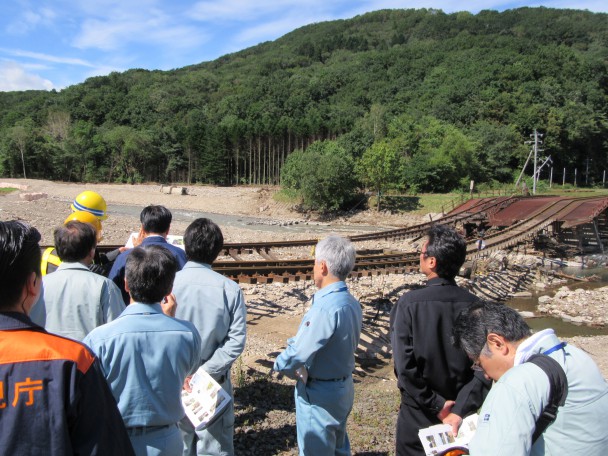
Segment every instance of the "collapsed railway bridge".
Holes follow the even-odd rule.
[[[430,226],[440,223],[454,226],[467,237],[467,259],[472,260],[493,251],[510,249],[533,241],[540,247],[550,247],[563,257],[594,252],[604,253],[608,245],[608,196],[572,197],[545,196],[539,197],[504,197],[470,199],[439,218],[419,225],[350,236],[351,241],[356,244],[366,241],[393,241],[406,240],[415,241],[422,238]],[[213,264],[213,269],[240,283],[262,283],[299,281],[311,279],[314,261],[309,251],[317,242],[317,238],[308,240],[230,243],[225,243],[222,254],[227,260],[217,261]],[[371,250],[358,248],[356,265],[351,275],[357,277],[380,274],[413,272],[418,270],[419,257],[416,251]],[[299,249],[303,252],[301,258],[293,259],[282,258],[282,249]],[[99,245],[97,250],[101,252],[112,250],[119,247]],[[244,260],[240,257],[245,254],[257,256],[261,259]],[[478,248],[481,238],[484,245],[483,251]]]

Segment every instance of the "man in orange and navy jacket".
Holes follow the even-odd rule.
[[[10,221],[0,223],[0,454],[13,456],[28,455],[135,455],[115,401],[101,372],[98,360],[86,346],[73,340],[51,334],[33,323],[27,316],[39,298],[41,287],[39,234],[36,229],[20,222]]]

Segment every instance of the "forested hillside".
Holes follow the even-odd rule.
[[[550,154],[561,181],[563,167],[567,169],[567,181],[572,182],[575,167],[581,179],[600,183],[608,161],[608,15],[582,11],[526,8],[508,11],[446,14],[438,10],[382,10],[346,20],[314,24],[294,31],[281,38],[208,62],[166,72],[135,70],[92,78],[58,92],[35,91],[0,93],[0,175],[68,180],[121,182],[166,181],[221,183],[279,183],[282,167],[295,150],[306,150],[314,141],[331,140],[311,149],[317,160],[300,151],[282,175],[294,189],[302,185],[293,179],[317,162],[321,173],[332,168],[332,155],[347,162],[352,186],[363,184],[381,190],[387,186],[428,190],[447,190],[461,187],[470,177],[479,182],[510,182],[528,156],[529,146],[523,144],[535,128],[544,134],[545,154]]]

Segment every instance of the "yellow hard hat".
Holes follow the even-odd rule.
[[[47,247],[43,253],[41,259],[41,272],[42,276],[55,271],[62,262],[61,261],[57,254],[55,247]]]
[[[97,193],[92,191],[84,191],[78,195],[71,205],[72,211],[85,211],[92,214],[101,220],[105,220],[107,217],[106,212],[107,206],[103,197]]]
[[[102,225],[100,219],[91,213],[84,211],[74,211],[65,219],[64,224],[66,224],[71,221],[77,221],[91,224],[95,228],[97,236],[97,242],[101,241],[103,234]]]

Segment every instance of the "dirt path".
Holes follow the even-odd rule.
[[[144,207],[150,204],[163,205],[173,210],[193,211],[210,213],[249,216],[271,221],[287,221],[310,225],[310,230],[281,236],[280,239],[299,239],[315,237],[315,225],[323,222],[302,214],[293,212],[287,204],[274,201],[273,194],[279,189],[271,187],[231,187],[197,186],[186,187],[188,195],[167,194],[163,193],[160,185],[92,184],[60,183],[42,180],[2,179],[0,183],[25,186],[27,189],[0,197],[0,219],[5,220],[21,218],[30,222],[40,230],[43,236],[43,243],[49,243],[52,239],[52,230],[70,214],[69,205],[78,194],[85,190],[92,190],[101,194],[109,205],[123,205]],[[422,217],[380,213],[372,210],[333,220],[331,223],[339,225],[352,225],[355,233],[357,225],[369,225],[381,227],[405,226],[419,223]],[[109,218],[103,223],[105,244],[116,244],[123,243],[129,233],[140,228],[137,217],[110,213]],[[247,229],[236,229],[231,226],[221,226],[226,239],[232,242],[252,240],[259,240],[260,234],[255,228]],[[21,193],[44,193],[48,197],[28,202],[19,198]],[[172,233],[183,234],[188,222],[177,222],[172,225]],[[265,236],[273,237],[272,233],[264,232]]]

